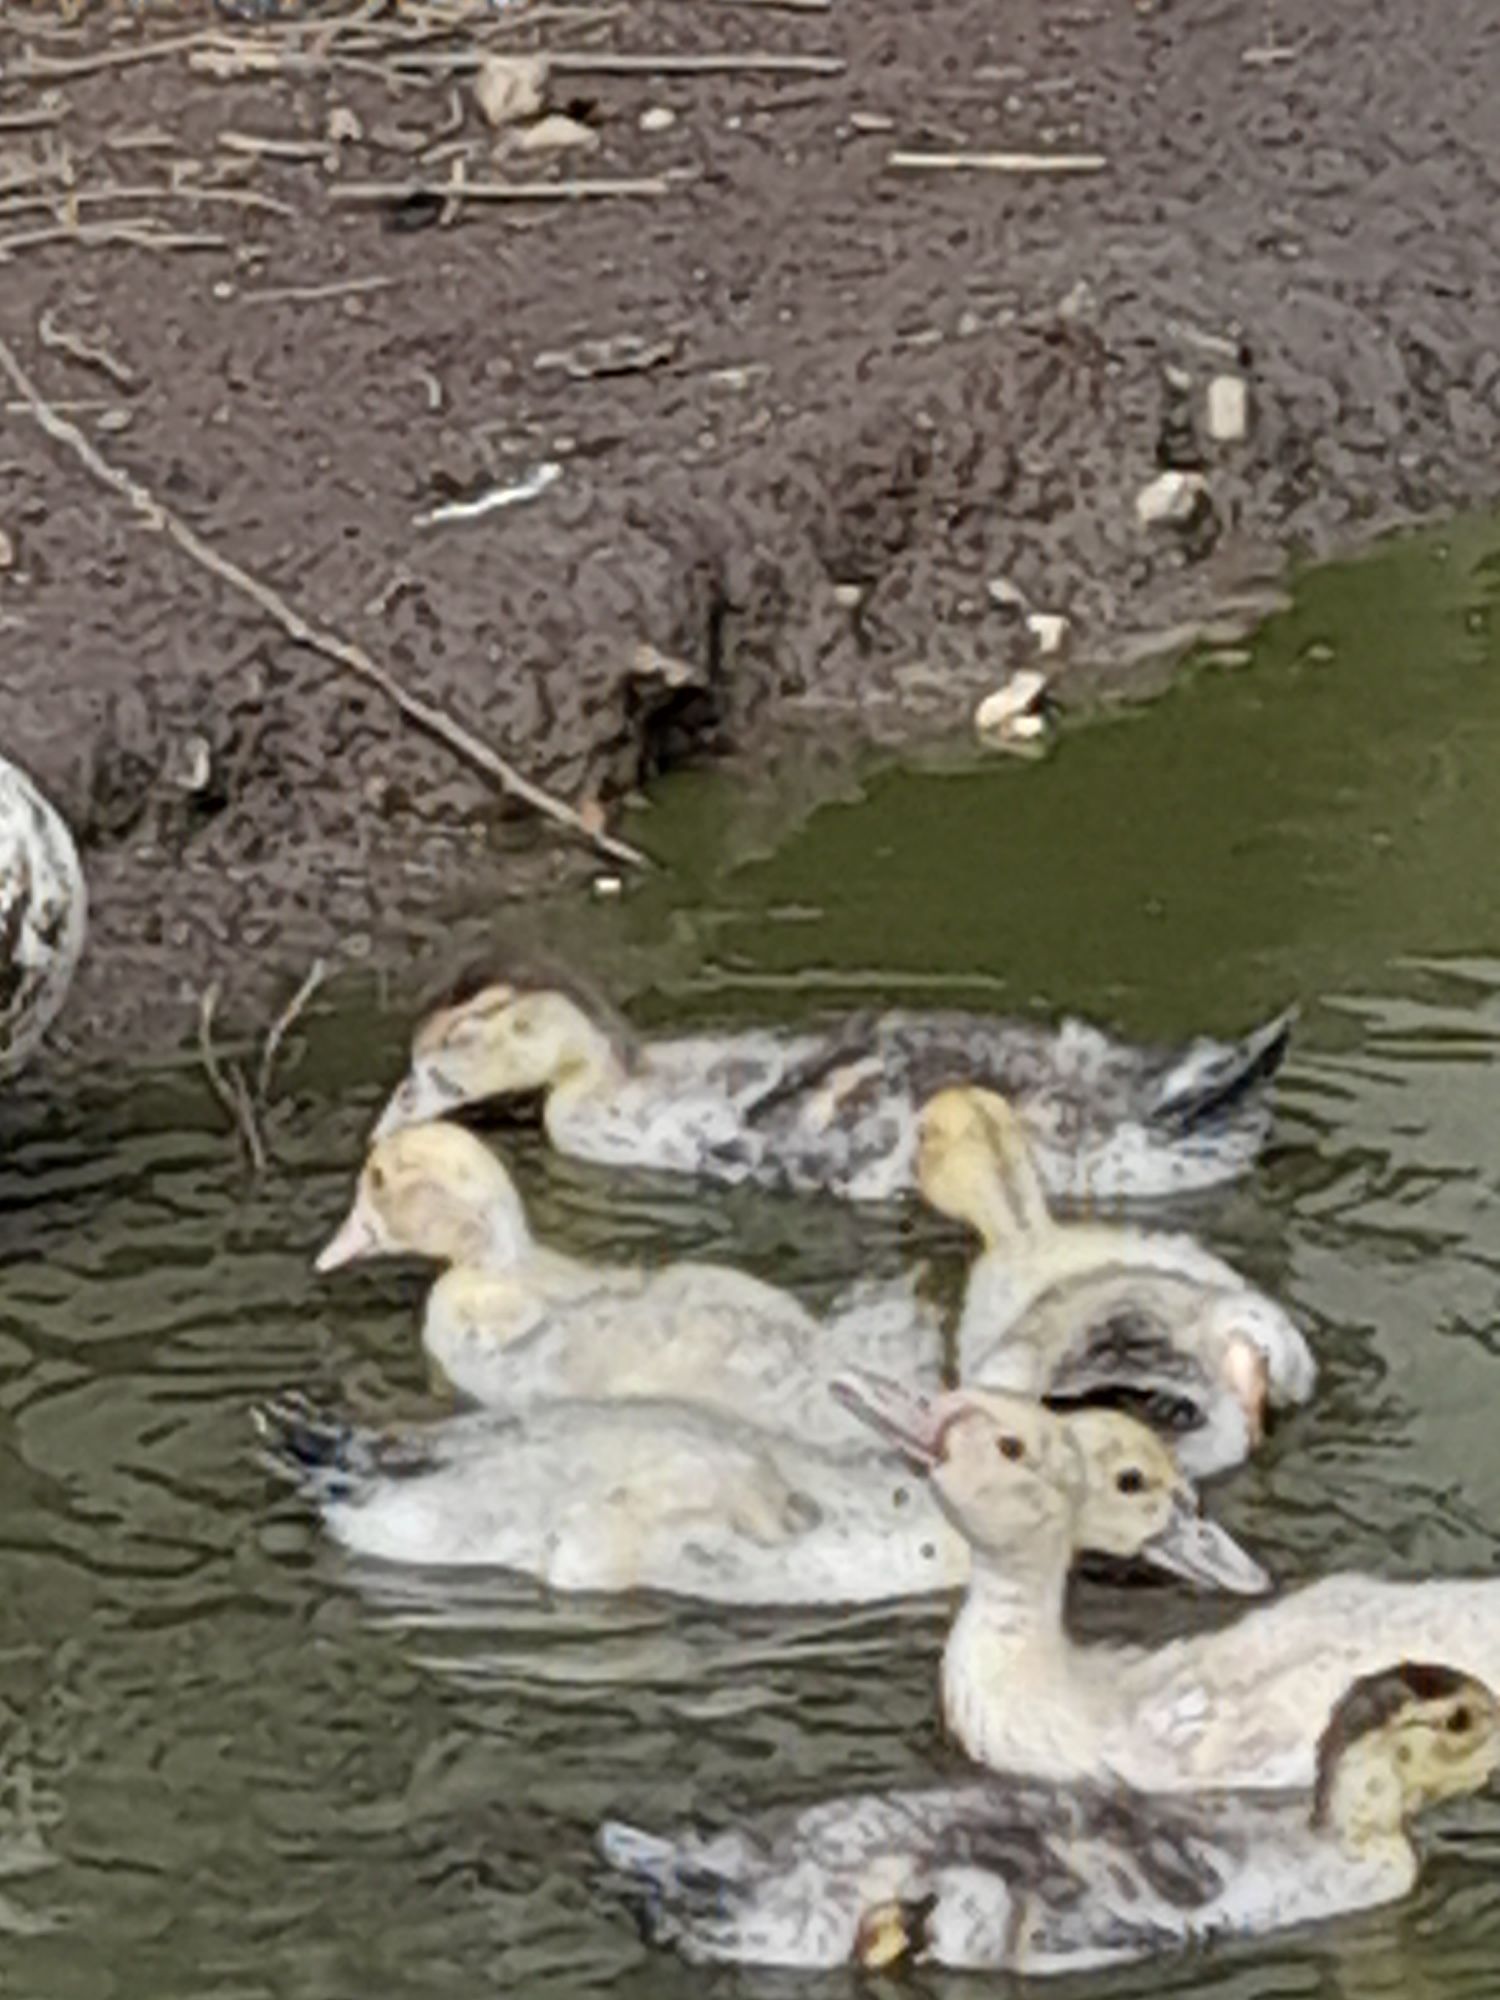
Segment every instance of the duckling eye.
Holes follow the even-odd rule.
[[[1451,1711],[1445,1725],[1448,1732],[1456,1735],[1467,1734],[1473,1726],[1472,1713],[1468,1706],[1460,1705]]]
[[[1144,1492],[1147,1482],[1143,1471],[1135,1467],[1131,1467],[1119,1472],[1116,1481],[1117,1489],[1121,1494],[1132,1495]]]
[[[997,1450],[1002,1457],[1011,1462],[1021,1462],[1025,1456],[1025,1446],[1020,1438],[1010,1434],[1004,1434],[997,1441]]]

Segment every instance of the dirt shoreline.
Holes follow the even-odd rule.
[[[1287,553],[1334,553],[1387,528],[1500,494],[1500,241],[1494,230],[1500,18],[1479,0],[1281,0],[1268,5],[839,0],[827,11],[649,0],[605,15],[561,8],[476,16],[497,45],[574,51],[550,98],[591,128],[593,151],[495,162],[466,78],[435,74],[395,91],[373,64],[217,78],[190,51],[49,78],[21,72],[203,27],[284,40],[298,17],[208,7],[89,12],[67,33],[17,9],[0,22],[0,182],[55,196],[59,157],[77,190],[179,184],[177,196],[80,208],[223,238],[220,250],[18,243],[0,269],[0,336],[109,457],[308,617],[355,640],[538,781],[650,845],[619,799],[671,762],[708,753],[764,762],[790,734],[900,741],[958,725],[1032,642],[988,588],[1002,578],[1073,626],[1062,700],[1143,682],[1143,634],[1263,608]],[[598,861],[498,806],[492,786],[131,516],[10,401],[0,425],[0,746],[42,781],[84,837],[95,924],[64,1030],[77,1055],[181,1042],[205,981],[225,981],[230,1014],[261,1015],[317,955],[415,965],[457,901],[525,897]],[[657,177],[660,194],[544,206],[467,207],[457,224],[330,199],[337,183],[446,174],[464,146],[469,177]],[[589,67],[606,50],[834,55],[840,74],[610,75]],[[1104,171],[1070,176],[892,171],[891,149],[1103,153]],[[1164,463],[1198,463],[1214,510],[1189,531],[1139,525],[1134,498]],[[1201,431],[1209,377],[1244,366],[1253,405],[1249,439],[1219,445]],[[417,524],[434,507],[557,466],[545,491],[480,519]],[[41,337],[46,316],[109,355],[82,360]],[[0,241],[58,223],[47,207],[4,217]],[[301,137],[315,156],[293,161],[255,145]],[[262,201],[188,200],[205,185]]]

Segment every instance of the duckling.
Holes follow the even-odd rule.
[[[853,1015],[826,1027],[786,1032],[763,1029],[639,1042],[558,984],[536,987],[479,973],[468,977],[417,1029],[408,1075],[381,1113],[375,1136],[487,1099],[542,1091],[546,1131],[559,1150],[593,1161],[833,1193],[854,1201],[891,1199],[912,1185],[917,1104],[946,1083],[968,1079],[1003,1091],[1025,1119],[1048,1190],[1059,1197],[1095,1200],[1168,1194],[1228,1180],[1249,1169],[1270,1127],[1265,1086],[1285,1058],[1294,1016],[1285,1012],[1232,1046],[1203,1039],[1177,1050],[1131,1048],[1073,1019],[1054,1030],[979,1014],[893,1012]]]
[[[61,1007],[83,948],[87,925],[87,897],[74,839],[61,816],[20,768],[0,757],[0,1080],[15,1073],[28,1059]]]
[[[516,1418],[489,1411],[381,1433],[323,1416],[293,1396],[255,1412],[273,1464],[319,1505],[328,1530],[354,1553],[389,1562],[441,1567],[496,1566],[534,1576],[560,1590],[614,1592],[646,1588],[719,1603],[786,1605],[881,1601],[955,1588],[970,1571],[969,1547],[924,1486],[876,1449],[822,1451],[685,1404],[569,1401],[543,1404]],[[1057,1617],[1075,1546],[1144,1560],[1200,1584],[1249,1593],[1266,1588],[1267,1576],[1225,1531],[1200,1515],[1195,1495],[1158,1439],[1131,1418],[1107,1411],[1058,1418],[1021,1399],[997,1397],[985,1403],[997,1425],[1055,1459],[1073,1497],[1073,1538],[1056,1538],[1036,1565],[1018,1556],[1013,1583],[1018,1598],[1040,1597]],[[850,1403],[889,1392],[858,1379],[842,1385]]]
[[[1042,1397],[1062,1407],[1089,1401],[1118,1401],[1173,1435],[1181,1465],[1198,1479],[1243,1461],[1262,1436],[1265,1408],[1305,1402],[1315,1389],[1316,1365],[1305,1340],[1286,1313],[1224,1262],[1185,1235],[1053,1218],[1023,1122],[1009,1105],[988,1091],[963,1086],[938,1093],[919,1113],[917,1183],[928,1205],[975,1230],[984,1247],[969,1274],[956,1343],[958,1379]]]
[[[1180,1800],[1093,1783],[1070,1787],[999,1776],[769,1812],[746,1826],[669,1840],[611,1821],[599,1832],[600,1851],[652,1936],[694,1961],[742,1962],[805,1969],[852,1965],[869,1972],[919,1962],[961,1969],[1057,1975],[1159,1955],[1226,1936],[1273,1932],[1398,1900],[1415,1886],[1421,1866],[1410,1823],[1433,1805],[1479,1791],[1500,1766],[1500,1704],[1488,1686],[1443,1664],[1399,1663],[1353,1681],[1322,1723],[1312,1794],[1221,1793]]]
[[[402,1128],[372,1145],[348,1216],[316,1261],[320,1272],[381,1252],[410,1251],[449,1266],[433,1287],[424,1312],[422,1339],[435,1382],[484,1405],[518,1410],[552,1397],[680,1399],[817,1443],[858,1444],[861,1436],[826,1390],[827,1378],[845,1364],[864,1363],[917,1385],[938,1386],[942,1328],[910,1290],[874,1294],[821,1322],[791,1295],[734,1268],[689,1260],[658,1269],[591,1265],[534,1244],[519,1195],[499,1158],[471,1132],[447,1121]]]
[[[1314,1784],[1320,1722],[1350,1682],[1399,1659],[1440,1658],[1492,1685],[1500,1684],[1500,1578],[1397,1582],[1344,1573],[1305,1587],[1214,1632],[1188,1636],[1158,1648],[1074,1645],[1061,1622],[1060,1580],[1078,1529],[1076,1488],[976,1392],[957,1391],[927,1402],[888,1382],[877,1389],[857,1381],[847,1402],[926,1471],[942,1513],[970,1542],[973,1563],[968,1592],[945,1647],[941,1687],[946,1725],[968,1755],[996,1770],[1070,1782],[1107,1774],[1145,1791],[1264,1786],[1293,1790]],[[1075,1414],[1074,1424],[1114,1412]]]

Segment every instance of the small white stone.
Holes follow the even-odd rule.
[[[14,566],[15,559],[15,548],[13,540],[4,529],[0,527],[0,570],[7,570]]]
[[[362,123],[356,111],[350,106],[343,104],[334,104],[329,111],[326,124],[326,136],[333,145],[361,141],[364,135]]]
[[[480,109],[489,124],[496,128],[538,116],[544,108],[548,71],[547,57],[533,54],[509,56],[488,53],[482,60],[474,84],[474,94]]]
[[[856,109],[849,114],[849,125],[854,131],[862,133],[887,133],[895,130],[896,122],[894,118],[882,112],[860,109]]]
[[[638,120],[640,131],[650,134],[661,133],[671,129],[677,121],[677,112],[670,107],[665,105],[652,105],[643,110]]]
[[[1070,630],[1070,621],[1064,613],[1034,612],[1027,615],[1025,622],[1039,654],[1046,656],[1057,655],[1063,648]]]
[[[1045,719],[1034,712],[1048,685],[1048,677],[1037,669],[1022,669],[981,701],[974,714],[974,726],[982,738],[999,741],[1017,737],[1034,739],[1045,731]]]
[[[1028,601],[1023,590],[1009,578],[1000,577],[989,580],[987,587],[989,598],[996,607],[1008,611],[1024,611]]]
[[[838,582],[833,585],[834,601],[842,608],[849,611],[857,609],[863,601],[865,594],[864,586],[856,582]]]
[[[1244,441],[1249,432],[1249,399],[1248,384],[1239,374],[1225,373],[1211,378],[1206,393],[1205,423],[1208,434],[1214,441],[1222,443],[1238,443]]]
[[[620,876],[612,874],[602,874],[595,877],[592,884],[593,893],[596,898],[602,900],[618,898],[623,893],[623,882]]]
[[[573,149],[596,150],[600,142],[597,134],[588,126],[563,114],[554,113],[542,117],[533,123],[516,129],[509,136],[509,145],[516,150],[526,152]]]
[[[1206,492],[1206,482],[1201,472],[1170,470],[1162,473],[1140,490],[1136,497],[1135,510],[1139,524],[1147,528],[1163,525],[1180,526],[1193,519],[1203,502]]]

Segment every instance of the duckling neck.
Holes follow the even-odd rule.
[[[556,1110],[565,1114],[571,1107],[610,1095],[624,1084],[628,1073],[625,1060],[606,1033],[580,1016],[556,1066],[547,1098],[546,1114],[549,1119]]]
[[[966,1752],[978,1761],[1004,1767],[1017,1739],[1032,1738],[1048,1769],[1059,1759],[1086,1769],[1088,1747],[1067,1715],[1072,1652],[1063,1621],[1067,1571],[1067,1551],[1000,1560],[976,1551],[968,1593],[945,1649],[942,1677],[943,1703],[946,1723]],[[1049,1711],[1058,1710],[1058,1728],[1050,1727]]]
[[[1386,1861],[1405,1858],[1415,1874],[1416,1861],[1406,1823],[1407,1805],[1397,1773],[1388,1762],[1356,1742],[1344,1752],[1325,1794],[1318,1798],[1313,1824],[1328,1830],[1345,1852],[1355,1858]]]

